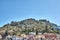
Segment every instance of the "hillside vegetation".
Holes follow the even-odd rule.
[[[7,31],[8,32],[12,34],[15,33],[15,34],[20,33],[24,33],[28,34],[29,32],[33,32],[40,33],[38,32],[46,33],[44,32],[55,33],[60,33],[60,30],[58,29],[58,25],[55,24],[50,22],[49,21],[44,19],[40,20],[36,20],[32,18],[28,19],[26,19],[21,21],[15,22],[17,21],[13,21],[9,24],[6,24],[2,27],[0,29],[0,33],[2,33],[3,31],[3,33]]]

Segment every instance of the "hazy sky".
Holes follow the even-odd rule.
[[[3,24],[10,23],[12,21],[17,21],[26,19],[30,18],[41,19],[46,19],[53,23],[58,24],[56,25],[60,25],[60,0],[0,0],[0,26],[5,25]]]

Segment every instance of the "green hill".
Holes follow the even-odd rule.
[[[13,21],[9,24],[6,24],[2,27],[0,29],[0,33],[3,32],[4,33],[7,29],[8,32],[17,33],[15,34],[20,33],[28,33],[32,31],[33,32],[42,32],[42,33],[46,32],[59,33],[60,33],[60,30],[58,29],[58,25],[55,24],[50,22],[49,21],[44,19],[38,20],[36,20],[32,18],[28,19],[26,19],[21,21],[15,22],[17,21]],[[11,32],[11,30],[12,30],[12,31]]]

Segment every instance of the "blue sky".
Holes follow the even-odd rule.
[[[10,23],[12,21],[18,21],[30,18],[41,19],[46,19],[53,23],[58,24],[56,25],[60,25],[60,0],[0,0],[0,27],[4,25],[5,24]]]

